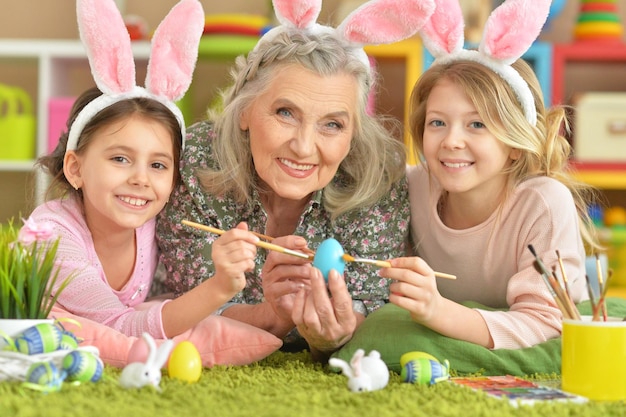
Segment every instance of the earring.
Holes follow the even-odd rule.
[[[72,187],[77,191],[79,190],[79,187],[75,184],[77,183],[72,183]]]

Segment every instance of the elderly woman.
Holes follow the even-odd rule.
[[[180,224],[184,219],[220,228],[241,237],[252,231],[274,237],[273,243],[295,250],[315,250],[324,239],[335,238],[341,243],[345,252],[358,257],[384,259],[404,256],[408,237],[409,214],[404,145],[385,128],[387,120],[366,114],[366,105],[373,82],[373,76],[362,49],[350,45],[333,30],[322,26],[323,30],[282,30],[265,36],[247,57],[239,57],[232,73],[234,84],[223,94],[223,111],[189,128],[181,164],[182,185],[175,189],[166,208],[159,218],[157,233],[167,274],[165,286],[177,294],[184,293],[214,274],[211,245],[218,236]],[[347,266],[343,277],[331,270],[327,283],[310,261],[285,254],[258,249],[253,267],[246,273],[247,287],[218,312],[222,315],[255,325],[283,338],[290,335],[303,337],[315,358],[324,358],[347,342],[367,314],[383,305],[388,299],[389,280],[380,278],[372,266],[353,263]]]

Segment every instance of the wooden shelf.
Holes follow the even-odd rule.
[[[570,164],[577,179],[598,188],[608,190],[626,190],[626,163],[607,164],[599,163],[584,163],[573,161]]]
[[[412,152],[413,147],[410,134],[409,125],[409,118],[410,96],[413,88],[422,72],[423,64],[423,56],[421,39],[415,37],[391,44],[373,45],[364,46],[366,54],[376,60],[395,59],[403,60],[405,67],[403,121],[404,129],[404,140],[409,149],[409,163],[415,163]]]
[[[554,44],[553,49],[552,78],[552,102],[556,104],[566,104],[572,101],[572,91],[567,91],[566,86],[573,88],[577,91],[611,91],[615,89],[616,80],[600,76],[590,78],[585,82],[589,84],[584,86],[570,83],[567,76],[568,68],[575,64],[599,64],[606,67],[613,66],[618,66],[626,64],[626,44],[619,42],[598,42],[585,41],[565,44]]]

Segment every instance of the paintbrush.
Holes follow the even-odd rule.
[[[383,268],[387,267],[387,268],[391,267],[391,263],[387,261],[378,260],[372,259],[360,258],[356,258],[345,253],[342,257],[344,261],[349,262],[357,262],[369,264]],[[452,279],[458,278],[454,275],[439,272],[434,272],[434,275],[439,278]]]
[[[598,306],[595,299],[595,294],[593,288],[591,284],[591,281],[588,275],[585,275],[586,280],[587,284],[587,289],[590,302],[592,309],[592,321],[598,321]]]
[[[598,303],[599,311],[601,308],[603,315],[604,322],[608,320],[608,315],[605,300],[607,292],[609,287],[609,283],[613,272],[610,268],[607,272],[607,278],[601,291],[600,297]]]
[[[555,287],[552,282],[554,278],[543,263],[541,259],[537,254],[533,246],[530,244],[527,246],[535,258],[535,260],[533,263],[534,268],[537,270],[543,279],[550,293],[558,307],[564,317],[571,319],[575,318],[567,307],[564,300],[557,294]]]
[[[285,248],[281,246],[266,242],[262,241],[258,241],[255,246],[274,251],[294,256],[305,259],[311,259],[310,255],[300,252]],[[186,220],[182,220],[182,223],[189,226],[197,229],[207,231],[219,235],[225,234],[225,231],[220,229]]]
[[[554,267],[551,277],[550,282],[554,289],[557,295],[562,301],[565,307],[568,311],[571,318],[575,319],[580,320],[581,318],[580,314],[573,301],[564,289],[560,284],[557,277],[556,273],[556,269]]]
[[[315,255],[311,253],[307,254],[289,249],[273,244],[266,242],[260,241],[255,244],[258,248],[259,247],[299,257],[304,259],[313,260]],[[374,260],[362,258],[356,258],[344,253],[342,257],[345,262],[357,262],[366,263],[382,267],[391,267],[390,263],[386,261]],[[225,233],[225,231],[220,229],[186,220],[182,220],[181,223],[197,229],[207,231],[216,234],[221,235]],[[435,272],[435,276],[442,278],[452,279],[456,279],[456,276],[439,272]],[[252,233],[259,237],[269,240],[273,240],[274,238],[254,232]]]
[[[563,285],[563,287],[565,290],[565,295],[568,301],[569,306],[574,313],[577,318],[580,319],[580,314],[571,296],[571,294],[568,280],[564,265],[563,260],[558,249],[557,248],[556,252],[558,263],[560,268]]]
[[[543,263],[541,259],[537,254],[532,244],[529,244],[528,247],[534,257],[536,262],[535,269],[538,269],[538,273],[539,272],[547,277],[551,275],[549,271]]]
[[[567,276],[562,258],[560,254],[560,252],[557,248],[556,253],[561,273],[562,281],[563,281],[563,285],[567,294],[571,301],[571,296],[570,291],[569,284]]]
[[[601,299],[599,300],[599,304],[601,308],[604,321],[607,321],[607,311],[605,303],[603,302],[603,298],[602,294],[605,294],[605,286],[603,282],[603,274],[600,259],[598,254],[595,255],[596,261],[596,266],[598,283],[601,295]]]

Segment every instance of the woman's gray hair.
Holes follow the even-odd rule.
[[[240,127],[240,117],[256,98],[267,91],[280,67],[297,64],[324,77],[346,72],[355,77],[359,88],[354,132],[349,153],[339,166],[338,173],[324,191],[324,205],[333,218],[345,212],[374,204],[405,174],[406,151],[403,142],[396,137],[400,131],[398,121],[389,117],[368,115],[366,111],[369,93],[374,82],[371,71],[353,52],[334,36],[328,33],[308,34],[298,31],[282,33],[269,41],[263,41],[245,57],[239,56],[231,73],[233,84],[222,93],[223,108],[219,111],[209,111],[209,117],[215,124],[216,136],[213,146],[213,154],[217,164],[215,168],[200,171],[200,180],[206,192],[216,195],[230,195],[241,203],[249,203],[252,197],[252,191],[259,186],[252,159],[248,135]]]

